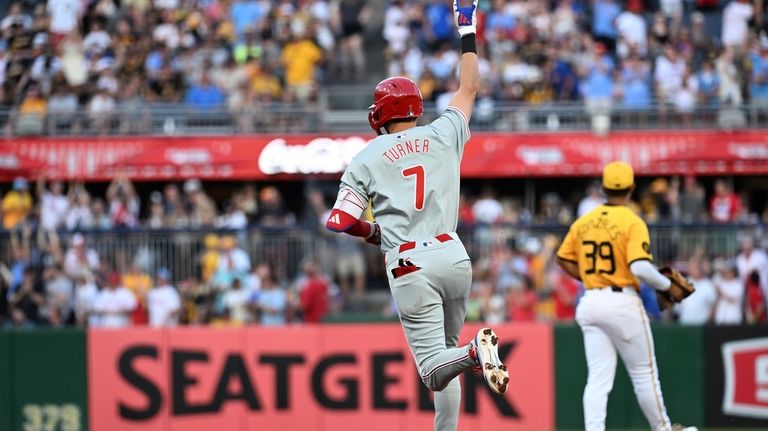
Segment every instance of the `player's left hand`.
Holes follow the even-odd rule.
[[[477,16],[476,18],[478,3],[479,0],[473,0],[469,6],[460,6],[462,0],[454,0],[454,7],[455,23],[456,23],[459,35],[462,37],[468,34],[475,34],[476,32]],[[466,4],[467,0],[463,0]]]
[[[672,308],[676,304],[680,302],[692,294],[695,290],[694,284],[690,280],[677,270],[666,267],[659,270],[665,276],[670,279],[671,283],[670,288],[666,291],[657,291],[657,300],[662,311]]]
[[[372,223],[374,231],[370,236],[364,239],[366,243],[372,244],[378,246],[381,244],[381,231],[380,227],[378,223]]]

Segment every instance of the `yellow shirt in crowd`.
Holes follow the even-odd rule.
[[[322,57],[322,51],[310,40],[305,39],[289,43],[285,47],[282,54],[282,58],[286,66],[286,81],[287,85],[296,85],[309,84],[314,81],[314,68],[316,64]]]
[[[2,201],[3,223],[3,227],[6,229],[11,229],[14,227],[21,221],[27,217],[31,210],[33,205],[30,193],[13,190],[13,191],[8,192]]]

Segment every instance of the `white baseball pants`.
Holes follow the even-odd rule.
[[[576,312],[576,320],[582,330],[588,370],[588,378],[583,397],[583,406],[586,431],[604,431],[608,396],[612,388],[616,369],[617,351],[621,356],[633,385],[638,402],[653,431],[671,431],[671,424],[667,415],[660,386],[651,330],[648,319],[639,296],[633,288],[625,288],[617,293],[609,288],[602,289],[588,289],[578,305]]]

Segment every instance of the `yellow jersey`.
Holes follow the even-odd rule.
[[[649,232],[646,223],[628,207],[604,204],[576,220],[571,226],[557,253],[557,257],[577,264],[582,282],[587,289],[614,286],[620,287],[633,286],[639,290],[639,285],[629,268],[631,263],[641,260],[652,261]]]
[[[33,207],[32,196],[27,192],[21,192],[13,190],[7,193],[3,199],[1,204],[3,219],[3,227],[6,229],[12,229],[29,215]]]

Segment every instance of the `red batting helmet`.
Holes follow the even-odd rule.
[[[409,79],[404,77],[392,77],[382,81],[376,86],[374,94],[374,102],[369,108],[369,113],[368,117],[370,125],[378,134],[382,134],[381,129],[389,122],[393,120],[404,119],[415,119],[419,117],[423,114],[423,105],[421,93],[416,83]]]

